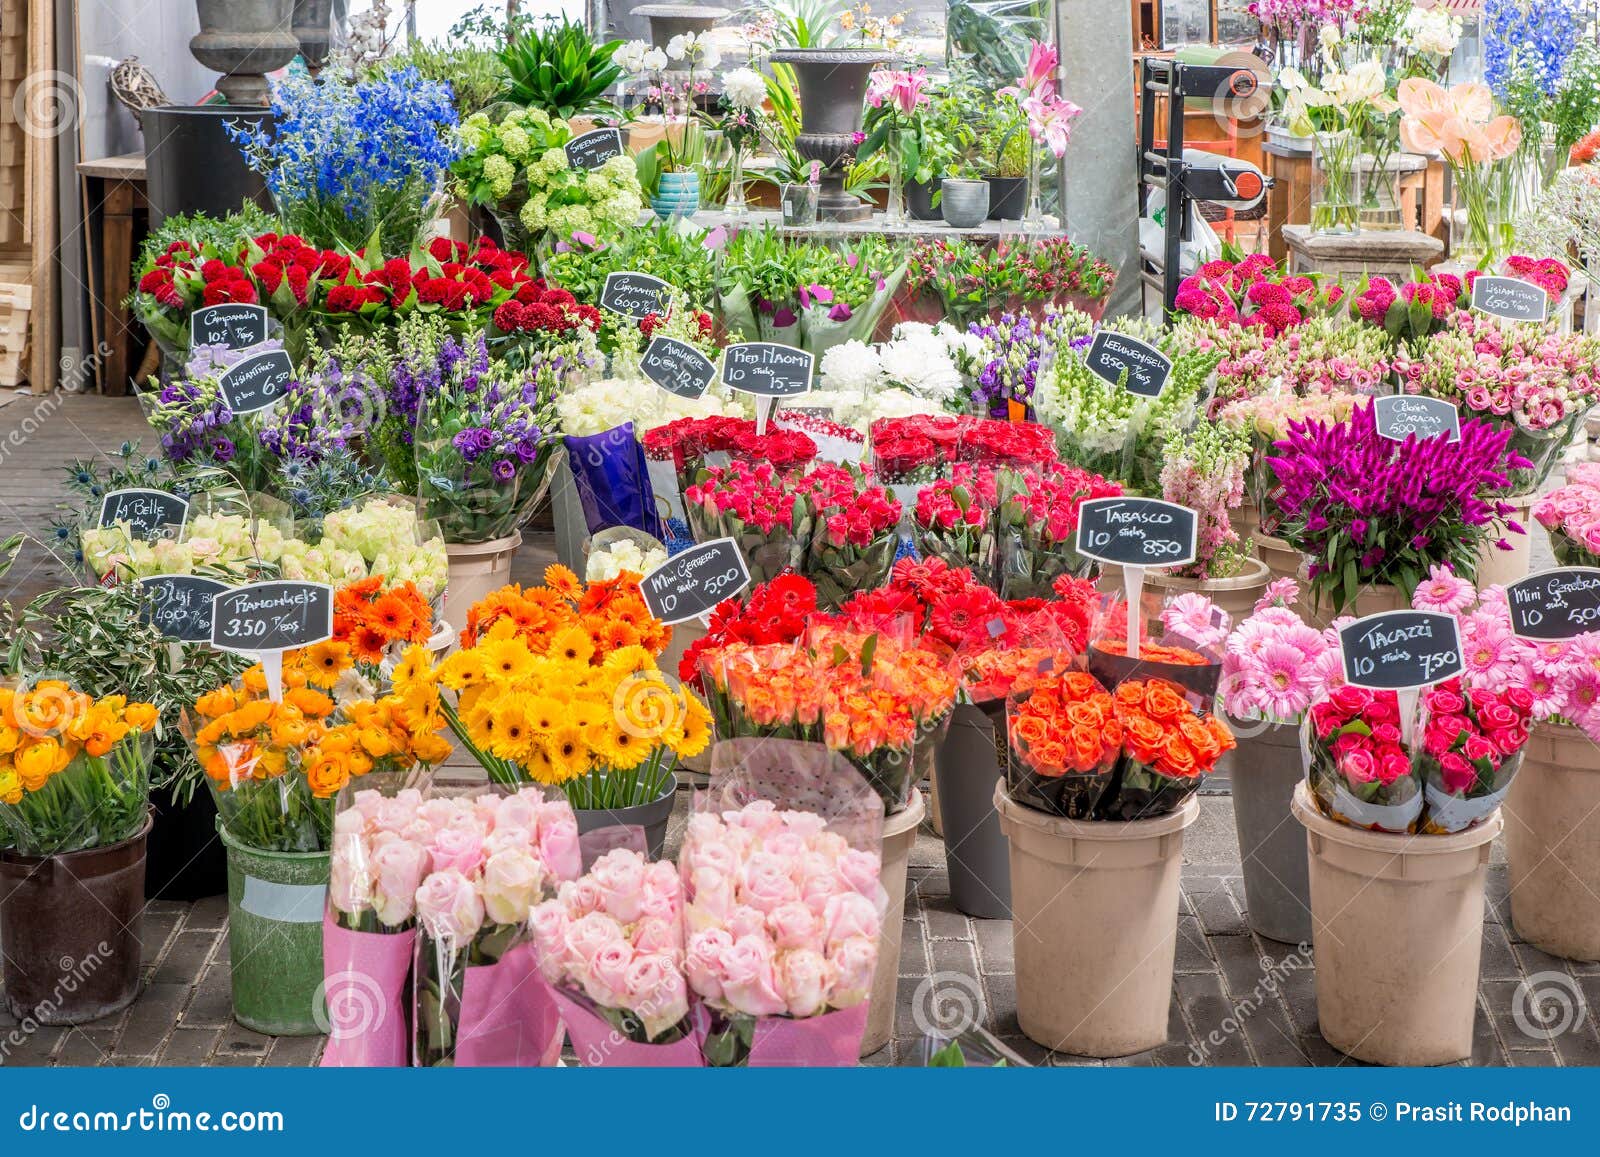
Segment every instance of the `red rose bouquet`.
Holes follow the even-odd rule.
[[[1312,707],[1305,726],[1304,739],[1310,758],[1308,777],[1319,807],[1337,821],[1373,830],[1399,833],[1412,832],[1424,805],[1420,779],[1403,744],[1399,704],[1396,693],[1341,685]]]
[[[873,589],[883,584],[893,566],[899,541],[896,531],[901,517],[901,503],[880,486],[871,485],[862,471],[824,464],[810,471],[797,486],[808,508],[811,537],[804,570],[816,585],[820,605],[830,608],[839,606],[852,591]]]
[[[1010,796],[1031,808],[1074,819],[1092,819],[1112,782],[1115,766],[1123,748],[1124,734],[1113,697],[1091,676],[1078,670],[1065,669],[1049,674],[1008,700],[1005,733],[1008,741],[1007,782]]]
[[[1417,758],[1427,810],[1422,831],[1439,834],[1461,831],[1485,818],[1501,804],[1520,765],[1532,717],[1534,698],[1527,686],[1507,686],[1496,692],[1480,687],[1464,688],[1459,677],[1426,689],[1420,698],[1423,711],[1423,743]]]
[[[1088,499],[1122,495],[1122,486],[1074,466],[1062,466],[1043,470],[1003,471],[998,478],[997,535],[1000,594],[1010,599],[1047,596],[1055,580],[1063,575],[1080,576],[1088,570],[1090,561],[1078,555],[1075,543],[1080,507]]]
[[[702,471],[702,479],[684,491],[686,518],[696,541],[704,542],[725,537],[732,538],[745,557],[753,582],[762,582],[803,566],[810,539],[810,510],[805,498],[791,487],[772,464],[763,462],[752,465],[739,459],[724,467],[711,467]]]
[[[953,567],[969,569],[988,583],[992,582],[998,567],[998,549],[995,537],[994,511],[999,503],[995,471],[981,466],[963,464],[955,468],[951,478],[936,481],[918,492],[913,519],[913,538],[919,553],[926,558],[938,558]]]
[[[1237,745],[1226,725],[1212,713],[1192,707],[1193,695],[1177,684],[1157,677],[1124,681],[1114,692],[1116,717],[1123,730],[1124,757],[1116,792],[1104,810],[1107,819],[1135,820],[1171,813],[1197,790],[1203,777],[1213,771],[1222,755]]]

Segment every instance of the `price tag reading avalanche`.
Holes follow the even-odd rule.
[[[1409,395],[1379,396],[1373,400],[1375,426],[1378,434],[1387,439],[1403,442],[1411,434],[1420,440],[1445,435],[1450,443],[1460,442],[1460,420],[1458,407],[1442,399]]]
[[[247,304],[227,303],[202,308],[191,314],[190,333],[191,345],[222,346],[229,350],[245,349],[266,342],[268,331],[268,311],[264,306]]]
[[[777,343],[755,342],[731,345],[725,348],[722,369],[722,382],[733,390],[764,397],[793,397],[810,391],[815,357],[809,352]]]
[[[1114,386],[1121,381],[1123,373],[1127,373],[1126,390],[1140,396],[1154,398],[1160,395],[1171,374],[1173,362],[1158,349],[1142,341],[1109,330],[1101,330],[1095,337],[1084,355],[1085,365],[1096,376]]]
[[[659,278],[638,271],[621,271],[608,274],[600,298],[600,307],[639,321],[653,314],[664,313],[670,285]]]
[[[1550,302],[1548,293],[1539,286],[1514,278],[1481,275],[1474,280],[1471,296],[1471,307],[1481,312],[1512,321],[1542,322],[1548,317]]]
[[[1539,640],[1565,640],[1600,630],[1600,569],[1588,567],[1564,567],[1537,573],[1508,586],[1506,592],[1513,634],[1524,639]]]
[[[617,128],[604,128],[585,133],[568,141],[564,147],[567,159],[571,168],[579,170],[589,170],[598,168],[613,158],[624,155],[624,148],[620,132]]]
[[[333,589],[327,584],[283,580],[256,583],[218,593],[213,600],[212,645],[220,649],[249,653],[275,652],[307,646],[331,638],[333,631]]]
[[[711,611],[722,601],[742,591],[751,581],[745,561],[733,538],[722,538],[697,545],[674,556],[641,579],[640,590],[648,608],[656,618],[669,625],[686,621]]]
[[[295,369],[287,352],[279,350],[259,354],[237,363],[222,374],[218,381],[224,400],[235,415],[248,414],[268,408],[278,401],[295,378]]]
[[[1129,567],[1163,567],[1183,565],[1194,561],[1197,551],[1197,514],[1192,509],[1157,499],[1116,497],[1086,500],[1080,508],[1076,545],[1079,554],[1103,562]]]
[[[699,351],[689,344],[668,337],[655,337],[645,349],[641,365],[644,375],[668,393],[687,399],[699,399],[716,377],[716,365]]]
[[[1344,677],[1348,684],[1374,690],[1415,691],[1453,678],[1463,670],[1458,626],[1454,616],[1442,612],[1399,610],[1367,616],[1339,630]]]
[[[162,490],[131,488],[109,492],[103,498],[97,525],[103,528],[122,522],[128,523],[132,533],[146,543],[168,536],[179,537],[186,523],[190,503],[179,496]]]
[[[158,628],[167,639],[180,642],[211,642],[214,598],[230,589],[227,584],[212,579],[190,575],[171,575],[140,578],[136,581],[152,594],[152,603],[146,613],[146,619]]]

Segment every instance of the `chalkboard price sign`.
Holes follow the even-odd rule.
[[[638,271],[620,271],[608,274],[601,293],[600,304],[603,308],[636,320],[664,312],[670,285],[659,278]]]
[[[1444,435],[1452,443],[1460,441],[1460,420],[1458,407],[1442,399],[1409,395],[1380,396],[1373,400],[1374,418],[1377,432],[1380,436],[1395,441],[1403,441],[1413,434],[1420,440]]]
[[[696,399],[702,396],[716,376],[716,365],[689,344],[668,337],[655,337],[644,352],[641,368],[644,375],[667,392],[686,399]]]
[[[152,596],[152,602],[146,614],[147,620],[152,623],[170,640],[182,642],[207,642],[211,641],[214,601],[216,596],[230,589],[227,584],[212,579],[189,575],[167,575],[141,578],[137,580]]]
[[[765,397],[794,397],[810,391],[815,356],[809,352],[778,343],[756,342],[731,345],[724,350],[722,382],[733,390]]]
[[[150,542],[164,537],[181,535],[189,510],[189,501],[169,492],[152,489],[131,488],[112,491],[103,496],[97,526],[107,527],[124,522],[128,524],[132,533],[143,541]]]
[[[212,644],[220,649],[250,653],[280,651],[307,646],[331,638],[333,631],[333,589],[326,584],[282,580],[256,583],[218,593],[213,601]]]
[[[1077,551],[1085,557],[1126,567],[1167,567],[1187,564],[1195,559],[1197,548],[1197,513],[1192,509],[1157,499],[1126,497],[1090,499],[1081,505],[1077,535]]]
[[[1472,308],[1491,315],[1514,321],[1543,322],[1548,316],[1550,301],[1547,292],[1537,285],[1514,278],[1480,275],[1474,281],[1471,297]]]
[[[1345,681],[1351,685],[1376,690],[1412,691],[1442,682],[1459,675],[1463,668],[1458,627],[1454,616],[1442,612],[1397,610],[1364,617],[1340,630],[1339,635]]]
[[[624,149],[620,131],[616,128],[602,128],[585,133],[568,141],[564,147],[568,162],[573,169],[589,170],[598,168],[613,158],[624,155]]]
[[[237,416],[262,410],[276,404],[295,377],[295,369],[287,352],[279,350],[255,355],[237,363],[224,372],[218,383],[228,408]]]
[[[229,350],[239,350],[264,343],[268,334],[268,311],[264,306],[247,304],[226,303],[199,309],[191,314],[190,333],[192,345],[221,346]]]
[[[1113,385],[1121,380],[1123,373],[1127,373],[1126,390],[1140,396],[1154,398],[1160,395],[1171,374],[1172,362],[1164,353],[1147,343],[1112,331],[1102,330],[1094,338],[1085,354],[1085,366],[1096,376]]]
[[[1532,575],[1508,586],[1506,592],[1513,634],[1530,640],[1565,640],[1600,630],[1600,569],[1588,567],[1568,567],[1549,570]]]
[[[722,538],[697,545],[674,556],[640,580],[641,593],[652,615],[667,624],[680,623],[710,612],[722,601],[736,594],[749,585],[750,577],[744,558],[732,538]]]

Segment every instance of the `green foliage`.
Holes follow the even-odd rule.
[[[373,69],[374,73],[384,75],[409,67],[415,68],[424,79],[447,82],[451,87],[454,105],[460,120],[488,107],[500,98],[508,83],[506,69],[495,51],[479,45],[449,39],[408,45],[396,54],[382,59]]]
[[[1050,40],[1049,16],[1052,6],[1045,0],[1013,0],[1009,3],[996,4],[991,0],[950,0],[947,15],[947,55],[952,62],[962,56],[969,58],[970,64],[993,85],[1012,83],[1023,74],[1028,57],[1030,39],[1044,41]]]
[[[508,76],[504,97],[517,104],[543,110],[554,118],[568,119],[579,116],[616,114],[615,106],[605,95],[622,74],[612,58],[621,41],[596,45],[584,25],[564,19],[541,27],[531,24],[518,27],[513,39],[497,55]]]

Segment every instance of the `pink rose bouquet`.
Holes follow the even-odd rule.
[[[730,536],[744,555],[753,583],[765,582],[789,570],[801,570],[810,540],[809,510],[804,499],[772,464],[735,461],[729,465],[702,470],[698,480],[684,491],[685,507],[689,528],[699,543]]]
[[[1566,473],[1566,484],[1543,495],[1532,508],[1532,515],[1548,532],[1556,559],[1562,566],[1600,566],[1600,463],[1585,463],[1570,465]]]
[[[989,585],[999,565],[994,513],[999,503],[996,472],[977,464],[962,464],[955,467],[950,478],[935,481],[918,492],[913,519],[913,537],[919,554],[925,558],[936,558],[957,569],[966,568]]]
[[[896,532],[901,518],[901,502],[882,487],[873,484],[862,470],[824,464],[813,469],[797,485],[809,508],[812,533],[804,570],[816,587],[819,605],[826,609],[837,608],[853,591],[874,589],[886,581],[895,560],[899,539]]]
[[[1389,377],[1393,355],[1387,335],[1375,327],[1350,325],[1344,318],[1318,316],[1277,336],[1255,328],[1222,325],[1215,321],[1179,320],[1178,330],[1180,346],[1219,352],[1215,396],[1219,405],[1271,390],[1297,396],[1376,393]]]
[[[1340,684],[1312,706],[1305,725],[1304,739],[1309,756],[1308,780],[1321,809],[1340,822],[1372,830],[1399,833],[1414,832],[1424,804],[1420,780],[1403,741],[1398,697],[1394,691],[1376,691]]]
[[[1466,829],[1492,813],[1504,799],[1522,759],[1522,749],[1527,742],[1534,698],[1527,686],[1508,686],[1498,691],[1480,687],[1467,688],[1459,677],[1425,690],[1421,701],[1424,714],[1423,742],[1419,757],[1427,810],[1422,830],[1431,833],[1452,833]]]

